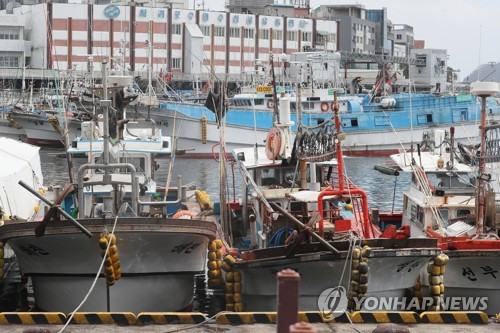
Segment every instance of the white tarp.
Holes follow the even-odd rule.
[[[43,186],[43,178],[41,168],[39,153],[39,147],[34,146],[4,137],[0,137],[0,206],[6,215],[13,216],[17,216],[24,219],[30,218],[34,211],[34,207],[38,204],[39,200],[20,185],[18,184],[19,180],[23,180],[27,184],[36,190]]]
[[[316,191],[304,190],[305,191],[300,191],[290,194],[290,197],[294,200],[302,202],[314,203],[318,201],[318,198],[321,192],[320,191]],[[323,196],[323,200],[329,200],[334,199],[338,196],[333,195],[329,195],[324,197]]]

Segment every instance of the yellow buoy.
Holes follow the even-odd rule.
[[[219,279],[222,275],[221,276],[221,271],[216,269],[214,270],[210,270],[208,271],[208,275],[210,279]]]
[[[224,261],[224,262],[221,263],[221,269],[227,272],[231,271],[232,269],[232,268],[228,263]]]
[[[216,270],[218,268],[217,265],[217,261],[209,261],[208,264],[208,269],[211,270]]]
[[[213,209],[213,205],[211,202],[210,196],[204,191],[199,190],[195,190],[195,197],[198,203],[203,210],[206,210]]]
[[[112,265],[113,269],[116,270],[120,269],[120,263],[118,260],[117,262],[113,262]]]
[[[109,255],[112,256],[118,253],[118,250],[116,245],[113,245],[109,247]]]
[[[202,116],[201,119],[201,126],[202,124],[201,132],[202,144],[206,144],[207,140],[207,121],[206,116]]]
[[[114,271],[114,278],[115,280],[119,280],[121,277],[122,272],[120,268],[119,268],[115,270]]]
[[[217,248],[216,242],[212,241],[210,241],[208,245],[208,250],[211,251],[215,251]]]
[[[106,266],[105,268],[104,266],[105,274],[108,275],[114,275],[114,271],[113,266]]]
[[[236,260],[233,256],[229,255],[227,255],[226,257],[225,255],[224,262],[225,262],[229,265],[231,266],[235,264]]]
[[[106,235],[106,239],[112,244],[110,245],[115,245],[116,243],[116,236],[114,234],[110,234],[110,233]]]
[[[237,312],[242,312],[244,311],[243,304],[244,303],[235,303],[234,306],[234,311]]]

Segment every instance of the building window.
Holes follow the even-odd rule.
[[[19,30],[17,29],[7,29],[3,28],[5,29],[0,29],[0,39],[7,40],[18,40],[19,38]]]
[[[274,30],[273,33],[274,36],[273,37],[274,40],[282,40],[283,38],[283,31],[279,30]]]
[[[181,25],[179,24],[173,24],[172,27],[172,34],[175,35],[181,35]]]
[[[238,27],[232,27],[234,28],[230,28],[230,37],[235,38],[239,38],[240,36],[240,28]]]
[[[312,37],[312,33],[306,32],[302,32],[302,41],[307,41],[307,42],[311,41]]]
[[[225,27],[215,27],[215,36],[218,37],[224,37],[225,35]]]
[[[181,68],[181,58],[172,58],[172,68],[178,69]]]
[[[12,56],[0,56],[0,67],[7,68],[15,68],[19,67],[19,61],[18,57]]]
[[[200,29],[204,36],[210,36],[210,26],[205,25],[201,25],[200,28]]]
[[[296,41],[297,39],[297,33],[294,31],[288,31],[287,34],[287,41]]]
[[[269,38],[269,30],[264,29],[259,31],[259,38],[261,39],[268,40]]]
[[[244,31],[244,38],[254,38],[254,29],[249,29],[245,28]]]
[[[401,34],[397,34],[397,39],[400,40],[402,39],[402,35]]]

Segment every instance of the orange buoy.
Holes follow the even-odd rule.
[[[179,218],[188,219],[197,216],[197,213],[192,211],[186,210],[178,210],[173,216],[173,218]]]

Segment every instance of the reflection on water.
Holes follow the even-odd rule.
[[[346,171],[347,175],[358,187],[367,192],[370,208],[378,208],[382,212],[386,212],[392,209],[394,194],[394,188],[396,182],[396,195],[394,203],[395,211],[401,211],[403,200],[403,193],[409,186],[411,179],[410,174],[401,172],[399,177],[386,175],[374,170],[374,165],[392,166],[390,158],[378,157],[351,157],[345,159]]]

